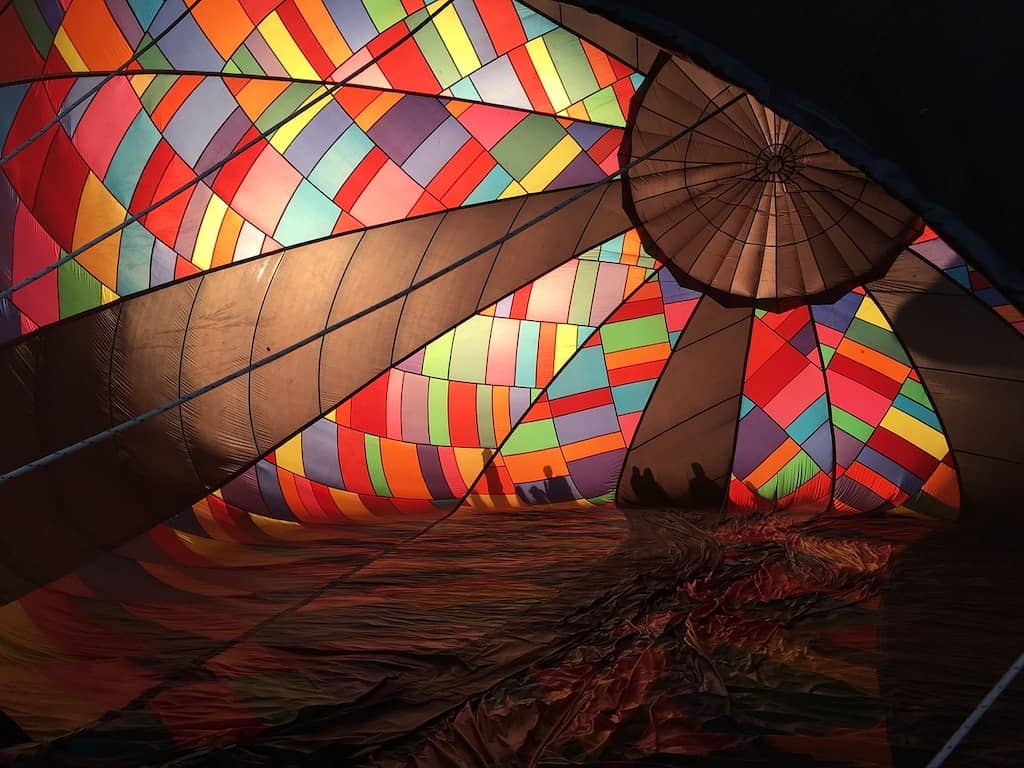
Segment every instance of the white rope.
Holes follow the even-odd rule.
[[[745,97],[746,93],[740,93],[653,149],[638,157],[622,168],[589,185],[490,243],[457,260],[420,281],[412,283],[406,288],[326,327],[258,361],[237,370],[174,400],[12,470],[0,476],[1,485],[45,466],[174,409],[259,368],[268,365],[317,340],[408,295],[494,249],[616,178],[636,165],[661,151]]]
[[[940,768],[960,743],[970,732],[985,713],[1012,682],[1024,666],[1024,653],[1022,653],[971,713],[959,728],[932,759],[925,768]]]

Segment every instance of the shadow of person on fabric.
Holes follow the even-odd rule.
[[[725,491],[707,476],[705,469],[699,462],[694,462],[690,465],[694,475],[689,482],[690,503],[694,508],[703,510],[721,506],[725,497]]]
[[[572,490],[566,477],[553,475],[553,470],[551,466],[545,466],[543,470],[545,477],[543,495],[547,500],[540,503],[561,503],[574,501],[576,497]]]
[[[662,486],[654,477],[652,470],[648,467],[641,472],[640,467],[633,465],[631,472],[630,483],[638,505],[642,507],[673,507],[672,499]]]

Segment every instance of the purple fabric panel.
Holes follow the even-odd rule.
[[[432,499],[437,500],[444,500],[454,498],[455,494],[449,486],[445,479],[439,455],[439,448],[435,446],[423,445],[417,445],[417,455],[421,471]]]
[[[423,141],[443,122],[451,116],[445,107],[435,98],[406,95],[375,123],[368,133],[369,137],[393,160],[398,164],[403,164]]]
[[[574,484],[583,498],[592,498],[614,492],[625,457],[625,449],[618,449],[613,451],[570,462],[568,465]]]
[[[606,175],[594,161],[586,153],[581,153],[548,185],[548,189],[555,189],[589,184],[604,178]]]
[[[775,449],[785,441],[787,436],[784,430],[759,407],[755,407],[740,421],[737,438],[733,472],[737,477],[745,477],[762,463]]]
[[[614,406],[610,404],[600,407],[563,415],[555,417],[555,427],[561,444],[567,444],[602,435],[618,432],[620,428]]]
[[[326,152],[351,124],[352,120],[336,102],[331,101],[307,124],[287,149],[284,156],[303,176],[308,176]]]
[[[343,488],[338,449],[337,425],[326,419],[319,419],[304,430],[302,434],[302,457],[305,476],[311,481],[336,488]]]

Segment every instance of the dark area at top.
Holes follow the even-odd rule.
[[[572,4],[597,11],[664,45],[688,52],[712,70],[748,89],[784,115],[794,119],[905,200],[1021,303],[1024,298],[1024,269],[1019,251],[1020,207],[1017,185],[1024,172],[1020,142],[1020,32],[1024,9],[1011,2],[974,3],[958,1],[907,3],[866,0],[820,3],[680,2],[669,0],[567,0]]]

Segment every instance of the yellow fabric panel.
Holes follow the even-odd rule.
[[[877,304],[869,298],[861,302],[855,317],[886,330],[891,330],[891,327],[885,318]]]
[[[365,505],[356,493],[330,487],[328,489],[333,500],[338,507],[346,517],[359,521],[374,521],[378,519]]]
[[[582,151],[579,145],[571,136],[567,135],[556,144],[522,180],[522,185],[526,191],[531,193],[543,191],[569,164]]]
[[[54,39],[54,44],[68,66],[73,71],[87,71],[87,66],[75,47],[62,27],[57,32]]]
[[[511,197],[519,196],[525,194],[525,190],[517,181],[512,181],[498,197],[498,199],[505,199]]]
[[[129,79],[130,84],[137,95],[141,97],[145,91],[156,77],[157,75],[149,74],[131,76]]]
[[[94,174],[90,172],[84,187],[74,232],[72,247],[76,249],[98,236],[120,225],[124,220],[126,211]],[[78,256],[77,261],[105,285],[113,289],[117,283],[117,271],[121,231],[102,240]]]
[[[480,68],[480,61],[453,5],[449,5],[434,18],[434,23],[440,36],[461,76],[465,77]]]
[[[302,53],[282,22],[276,12],[269,14],[259,25],[258,29],[263,35],[270,48],[292,78],[316,80],[320,77]]]
[[[283,154],[299,134],[320,111],[330,103],[330,99],[324,97],[325,89],[321,88],[313,92],[296,111],[303,109],[306,105],[318,99],[315,104],[284,123],[270,138],[270,144],[276,149]]]
[[[561,369],[575,353],[577,348],[578,331],[578,327],[574,325],[560,324],[556,328],[556,333],[554,353],[554,367],[556,371]]]
[[[539,37],[526,43],[526,49],[539,76],[553,108],[556,112],[567,109],[571,103],[551,58],[543,38]]]
[[[947,442],[942,433],[923,423],[894,407],[886,413],[881,422],[881,426],[911,442],[937,459],[943,459],[949,451]]]
[[[200,226],[193,254],[192,262],[198,267],[205,271],[211,267],[218,236],[223,220],[228,209],[226,203],[218,195],[214,194],[209,201]]]
[[[302,457],[302,452],[301,433],[300,433],[276,449],[274,453],[276,464],[283,469],[298,475],[305,476]]]

